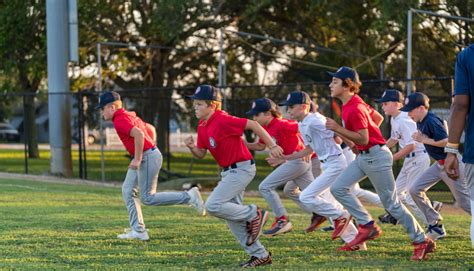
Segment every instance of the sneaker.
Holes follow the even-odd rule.
[[[359,225],[358,228],[358,233],[354,239],[347,245],[354,246],[360,244],[368,240],[373,240],[379,237],[382,233],[382,231],[380,227],[373,221],[368,225]]]
[[[334,230],[332,234],[332,240],[334,240],[338,238],[347,228],[351,222],[352,218],[352,217],[347,211],[346,214],[340,216],[338,219],[334,220]]]
[[[269,254],[267,257],[263,258],[258,258],[254,256],[251,257],[249,261],[245,262],[240,264],[240,267],[244,268],[248,268],[260,266],[265,265],[272,264],[272,259],[270,251]]]
[[[428,225],[427,235],[430,239],[434,240],[438,240],[443,238],[446,237],[446,231],[443,224],[438,224],[434,225]]]
[[[334,227],[332,225],[325,227],[321,228],[321,231],[326,232],[334,231]]]
[[[380,223],[384,224],[388,224],[390,223],[394,225],[396,225],[398,224],[398,220],[391,215],[391,214],[387,212],[388,213],[383,214],[378,217]]]
[[[253,244],[259,237],[262,233],[262,230],[268,218],[268,212],[262,209],[258,208],[257,209],[257,216],[253,218],[250,222],[247,222],[247,228],[248,236],[246,244],[249,246]]]
[[[190,197],[190,199],[188,203],[191,206],[197,209],[198,213],[200,216],[204,216],[206,215],[206,211],[204,207],[204,203],[203,201],[200,193],[198,187],[192,187],[192,188],[187,191],[187,192]]]
[[[128,229],[127,230],[126,228],[125,233],[117,235],[118,238],[121,239],[135,239],[143,241],[147,241],[149,240],[149,236],[147,230],[146,230],[143,232],[138,232],[134,230]]]
[[[434,251],[436,247],[436,243],[432,240],[428,238],[426,238],[424,242],[418,243],[413,242],[414,247],[414,251],[413,255],[410,259],[417,261],[426,260],[428,259],[428,255],[426,254],[430,253],[434,252]]]
[[[308,233],[312,232],[316,229],[324,222],[327,220],[326,217],[321,216],[315,213],[313,213],[311,220],[311,222],[309,226],[305,229],[305,232]]]
[[[363,242],[363,243],[352,246],[348,243],[347,242],[344,246],[337,248],[337,251],[367,251],[367,246],[365,242]]]
[[[433,201],[431,202],[434,209],[439,213],[443,206],[443,203],[438,201]]]
[[[272,225],[270,229],[263,232],[263,236],[264,235],[271,237],[276,235],[281,234],[288,232],[290,232],[292,229],[292,225],[290,221],[285,218],[277,218],[275,222]]]

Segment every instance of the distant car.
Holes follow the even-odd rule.
[[[14,128],[11,124],[7,123],[0,123],[0,140],[4,140],[14,142],[19,142],[20,140],[20,135],[17,129]]]

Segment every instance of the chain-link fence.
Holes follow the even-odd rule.
[[[195,133],[198,121],[194,115],[191,101],[183,97],[194,93],[195,86],[184,88],[152,88],[117,90],[121,95],[127,110],[134,111],[146,121],[154,125],[158,133],[158,145],[164,156],[163,170],[160,175],[161,181],[180,179],[188,177],[217,180],[218,169],[213,160],[195,161],[183,143],[184,138]],[[85,90],[76,92],[53,94],[69,96],[71,105],[71,133],[73,164],[73,172],[75,177],[94,180],[119,181],[124,178],[129,159],[109,120],[101,123],[101,113],[94,109],[98,101],[98,93],[93,90]],[[4,99],[10,99],[13,105],[11,114],[3,124],[9,126],[10,132],[0,132],[1,160],[0,171],[36,174],[49,174],[49,138],[48,93],[5,93],[0,95]],[[290,91],[301,90],[308,92],[318,106],[321,114],[340,120],[340,103],[329,96],[329,82],[294,83],[293,84],[229,86],[222,88],[224,99],[223,108],[231,114],[240,117],[246,117],[245,112],[249,110],[254,99],[268,97],[277,103],[285,100]],[[452,82],[452,77],[413,79],[417,91],[422,91],[430,96],[431,107],[441,118],[448,119]],[[380,97],[386,88],[405,89],[405,80],[372,80],[364,81],[360,94],[364,100],[381,112],[381,107],[373,101]],[[259,170],[254,187],[272,170],[264,161],[265,154],[257,154]],[[30,98],[34,96],[34,120],[36,140],[31,139],[31,120],[28,126],[26,107]],[[28,146],[34,146],[35,140],[39,145],[39,158],[33,158]],[[388,121],[384,121],[381,128],[386,138],[390,132]],[[444,184],[436,185],[435,190],[448,190]],[[398,173],[401,163],[397,162],[394,166],[394,173]],[[362,186],[370,188],[369,182],[363,181]],[[252,140],[252,134],[246,134],[247,140]],[[448,192],[443,200],[450,201]]]

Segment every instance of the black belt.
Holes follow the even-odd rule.
[[[322,160],[318,160],[322,163],[324,163],[328,161],[331,156],[335,156],[333,155],[332,155],[327,158]],[[338,156],[337,157],[343,154],[341,153],[336,155]]]
[[[157,149],[157,147],[155,146],[152,147],[144,151],[143,152],[143,153],[147,151],[153,151]],[[131,155],[131,159],[134,159],[134,155]]]
[[[366,150],[360,150],[358,151],[362,154],[368,154],[370,153],[370,149],[378,145],[378,146],[382,147],[386,145],[384,144],[378,144],[376,145],[375,145],[370,148]]]
[[[416,156],[416,152],[411,152],[413,153],[409,153],[407,156],[406,154],[406,158],[411,158]],[[419,152],[426,153],[426,150],[424,150],[422,151]]]
[[[231,169],[235,169],[239,167],[238,166],[237,163],[245,162],[246,161],[242,161],[241,162],[234,163],[229,166],[230,167],[225,167],[221,170],[224,172],[227,171]],[[250,161],[250,165],[256,164],[255,163],[255,162],[252,158]]]

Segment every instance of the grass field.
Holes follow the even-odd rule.
[[[127,270],[148,269],[235,269],[240,261],[246,260],[247,256],[236,242],[223,221],[212,217],[198,218],[194,210],[186,206],[144,207],[144,217],[152,239],[148,242],[125,241],[115,238],[128,224],[127,213],[122,201],[119,188],[108,188],[79,185],[54,184],[30,181],[0,180],[0,269],[123,269]],[[384,234],[380,239],[370,242],[368,252],[336,252],[339,242],[330,240],[330,233],[317,232],[307,235],[302,232],[309,219],[309,215],[303,213],[291,202],[284,200],[295,228],[292,233],[272,238],[262,238],[262,242],[274,255],[273,269],[380,269],[401,270],[414,269],[437,270],[465,270],[474,267],[474,250],[470,247],[469,232],[470,217],[465,214],[450,214],[443,208],[448,237],[438,243],[438,251],[427,262],[411,262],[409,258],[412,252],[410,241],[401,226],[383,225]],[[267,207],[261,197],[248,197],[245,201]],[[383,212],[380,208],[369,208],[374,216]]]

